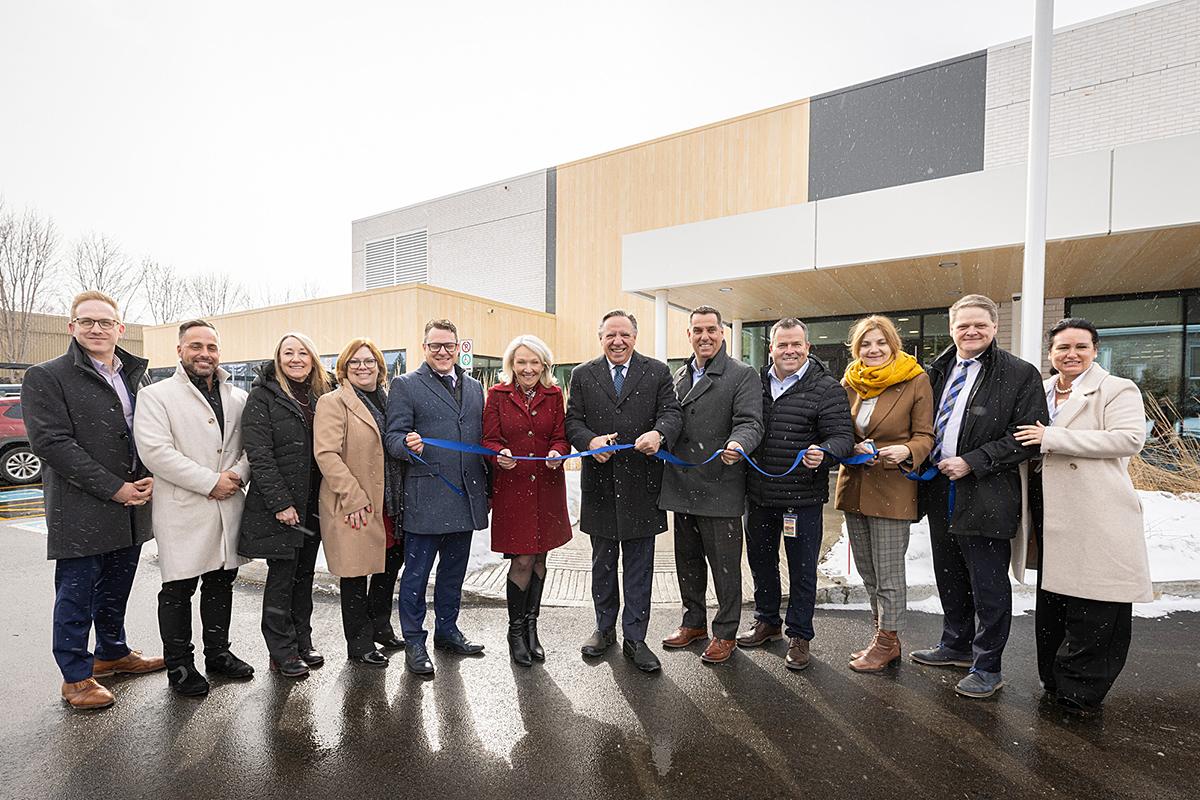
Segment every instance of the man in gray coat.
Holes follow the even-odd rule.
[[[721,312],[711,306],[700,306],[692,311],[687,334],[695,355],[674,374],[674,389],[682,405],[683,429],[673,453],[688,463],[700,463],[722,448],[721,458],[699,467],[689,469],[667,465],[658,507],[674,513],[674,537],[677,574],[684,611],[681,626],[661,642],[668,648],[681,648],[707,637],[706,610],[707,572],[711,566],[719,608],[713,619],[713,637],[700,658],[712,664],[727,661],[735,650],[742,598],[741,569],[746,468],[741,456],[756,449],[763,435],[763,408],[760,382],[756,370],[727,356]]]
[[[103,708],[115,702],[113,693],[94,679],[120,673],[144,673],[164,669],[163,658],[147,658],[127,645],[124,624],[126,607],[143,543],[152,537],[149,507],[154,481],[138,458],[132,435],[134,407],[148,362],[116,346],[124,330],[115,301],[98,291],[79,293],[72,302],[68,330],[73,338],[65,355],[28,369],[21,388],[23,413],[33,451],[43,461],[48,557],[56,561],[52,651],[63,676],[62,698],[78,709]],[[95,656],[87,649],[92,628],[96,635]]]
[[[456,364],[459,346],[456,325],[444,318],[426,323],[424,344],[425,361],[417,370],[394,379],[389,392],[385,448],[394,457],[407,461],[404,507],[405,561],[400,582],[399,611],[406,648],[406,667],[416,674],[433,674],[433,665],[428,656],[424,626],[426,610],[425,591],[435,558],[439,560],[434,595],[436,625],[434,633],[434,647],[464,656],[480,653],[484,645],[468,641],[456,625],[473,532],[488,527],[488,474],[482,456],[438,448],[425,448],[422,436],[479,445],[482,436],[483,390],[480,384]]]
[[[649,673],[661,668],[657,658],[644,643],[650,610],[655,536],[666,529],[666,514],[657,505],[664,464],[653,456],[661,448],[671,447],[682,424],[667,365],[636,353],[637,322],[630,313],[616,309],[605,314],[598,333],[604,355],[576,367],[572,372],[565,424],[567,439],[580,453],[610,444],[634,444],[635,452],[602,453],[585,460],[582,466],[580,529],[592,537],[592,592],[598,628],[580,649],[585,656],[597,657],[615,642],[615,627],[620,601],[617,579],[618,556],[622,562],[624,581],[623,652],[640,669]]]

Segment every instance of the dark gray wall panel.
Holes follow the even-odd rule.
[[[813,98],[810,103],[809,200],[816,200],[969,172],[983,169],[986,72],[986,50]]]

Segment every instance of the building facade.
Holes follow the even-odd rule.
[[[419,353],[421,325],[434,315],[454,318],[486,368],[494,364],[511,335],[531,330],[547,340],[564,366],[596,356],[596,321],[606,309],[624,306],[640,318],[639,349],[686,357],[686,309],[703,303],[721,308],[732,327],[731,350],[752,364],[766,361],[766,328],[780,316],[798,316],[809,322],[816,353],[838,368],[845,363],[846,330],[857,316],[880,311],[896,317],[912,351],[929,358],[949,343],[946,307],[964,293],[984,293],[1002,303],[1001,344],[1016,344],[1021,275],[1031,43],[1025,39],[680,133],[352,222],[352,294],[223,318],[226,351],[245,361],[267,357],[280,333],[292,326],[313,334],[325,355],[356,334],[372,335],[385,350]],[[1200,0],[1169,0],[1058,30],[1054,37],[1045,321],[1067,314],[1090,316],[1103,332],[1101,364],[1138,381],[1149,396],[1177,407],[1192,428],[1200,422],[1200,182]],[[148,328],[147,349],[157,367],[173,359],[173,332]],[[666,297],[666,343],[656,342],[656,299]]]

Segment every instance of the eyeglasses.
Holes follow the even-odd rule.
[[[431,352],[444,352],[449,353],[453,352],[458,348],[459,344],[458,342],[450,342],[446,343],[440,342],[427,342],[423,345]]]
[[[85,330],[90,330],[97,325],[101,330],[106,331],[111,330],[120,324],[120,321],[115,319],[95,319],[84,317],[72,319],[72,323]]]
[[[359,368],[357,367],[373,368],[378,364],[377,360],[372,357],[361,359],[355,358],[351,359],[346,362],[348,368]]]

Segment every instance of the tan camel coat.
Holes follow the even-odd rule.
[[[386,537],[383,519],[384,506],[385,458],[379,430],[372,415],[349,383],[319,398],[314,419],[314,455],[323,476],[319,497],[322,543],[330,572],[339,577],[360,577],[384,572]],[[365,527],[355,530],[345,520],[345,515],[371,505],[372,512]]]
[[[888,387],[878,397],[866,430],[862,433],[855,429],[855,442],[872,439],[878,448],[894,445],[906,445],[912,453],[913,464],[908,469],[918,469],[927,457],[933,445],[933,403],[929,377],[923,373],[907,381]],[[835,507],[840,510],[872,517],[917,521],[917,482],[907,479],[897,467],[880,461],[874,465],[841,466],[836,485]],[[863,401],[854,389],[844,384],[853,416],[856,417]]]

